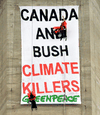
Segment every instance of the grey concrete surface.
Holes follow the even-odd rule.
[[[36,115],[100,115],[100,65],[100,28],[100,22],[99,24],[100,18],[100,1],[98,0],[0,0],[0,115],[31,115],[35,114]],[[24,106],[20,105],[21,93],[21,30],[20,13],[19,6],[33,6],[51,6],[72,5],[79,5],[79,40],[80,61],[81,91],[81,98],[82,104],[80,105],[69,105],[65,106],[66,109],[64,114],[64,106],[50,105],[45,106],[45,105],[38,106],[38,110],[33,112],[31,112],[31,110],[30,106]]]

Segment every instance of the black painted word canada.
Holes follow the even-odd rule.
[[[68,14],[68,12],[67,9],[59,9],[58,13],[59,11],[58,15],[55,9],[51,9],[51,10],[49,13],[47,8],[46,10],[45,8],[44,12],[41,8],[38,13],[36,10],[37,9],[32,9],[31,12],[27,9],[22,9],[21,14],[21,18],[25,21],[33,21],[35,19],[37,21],[44,21],[42,20],[49,21],[55,20],[58,21],[62,21],[63,19],[62,14],[65,14],[64,19],[67,20],[67,18],[70,22],[72,19],[73,18],[78,19],[77,13],[73,7]]]

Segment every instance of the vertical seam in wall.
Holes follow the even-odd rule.
[[[90,14],[91,16],[90,9],[90,2],[92,1],[89,0],[89,31],[90,29],[89,34],[90,40],[89,38],[90,42],[89,40],[90,48],[90,69],[91,67],[91,25]],[[90,86],[91,84],[91,88],[92,86],[92,80],[91,76],[92,78],[91,73],[91,68],[90,70],[90,74],[91,78],[90,76],[91,82]],[[92,107],[92,88],[91,89],[91,109]]]

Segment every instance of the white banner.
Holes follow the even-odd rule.
[[[20,7],[21,17],[21,28],[22,50],[22,74],[21,95],[21,104],[27,104],[28,100],[27,94],[28,92],[33,90],[36,94],[36,100],[37,104],[81,104],[80,91],[80,78],[79,57],[79,38],[78,17],[78,6],[22,6]],[[64,93],[65,95],[66,100],[64,100]]]

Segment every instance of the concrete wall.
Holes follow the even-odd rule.
[[[6,113],[7,105],[6,101],[7,103],[7,84],[6,86],[7,80],[7,2],[5,1],[0,1],[0,115],[5,115]]]
[[[99,72],[99,63],[100,55],[98,54],[99,48],[98,50],[96,43],[100,49],[99,42],[99,32],[100,34],[99,29],[100,25],[95,26],[94,19],[97,15],[99,11],[100,12],[98,4],[99,0],[98,1],[94,0],[42,0],[2,0],[0,10],[3,10],[0,14],[0,98],[1,96],[0,101],[1,101],[0,106],[0,114],[3,115],[26,115],[30,115],[34,114],[39,115],[63,115],[61,114],[66,115],[64,114],[71,115],[91,115],[95,115],[99,113],[99,108],[97,112],[97,104],[96,106],[97,102],[100,108],[100,103],[98,103],[99,98],[98,94],[99,86],[99,74],[96,72]],[[80,51],[80,56],[81,88],[81,98],[82,104],[80,105],[69,105],[65,106],[65,112],[64,110],[64,106],[60,105],[44,105],[38,106],[38,110],[36,111],[31,112],[31,110],[30,106],[24,106],[20,105],[21,87],[21,32],[20,13],[19,6],[33,6],[52,6],[73,5],[79,5],[79,29]],[[95,91],[96,96],[98,96],[96,100],[94,93]],[[99,15],[97,19],[98,24],[99,22]],[[96,33],[98,29],[98,34],[94,33],[94,29]],[[94,11],[92,8],[94,5]],[[96,39],[98,41],[93,41]],[[96,8],[98,5],[98,9]],[[92,12],[96,12],[95,14]],[[95,59],[95,63],[94,65],[94,61]],[[99,62],[96,61],[98,60]]]
[[[93,115],[100,115],[100,1],[98,0],[90,0],[90,25],[91,29],[90,27],[90,38],[91,54],[91,83],[92,85],[91,84],[92,94],[92,109],[93,107],[92,111]]]

